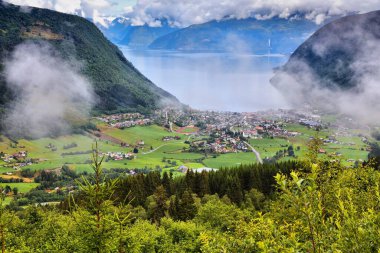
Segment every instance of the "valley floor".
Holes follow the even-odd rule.
[[[93,119],[98,131],[90,132],[80,135],[70,135],[53,138],[45,138],[34,140],[11,140],[3,135],[0,140],[0,152],[1,157],[0,168],[0,179],[13,188],[17,187],[20,193],[26,192],[39,185],[33,182],[42,170],[59,172],[64,165],[77,173],[91,172],[91,153],[92,147],[97,141],[101,154],[105,159],[103,167],[109,171],[122,170],[131,175],[138,173],[157,170],[162,173],[169,172],[175,176],[182,175],[190,169],[201,171],[257,163],[269,163],[292,160],[303,160],[308,151],[307,144],[312,138],[319,138],[323,143],[318,155],[325,160],[339,160],[345,166],[351,167],[366,160],[370,149],[369,142],[371,137],[369,132],[359,128],[344,128],[331,124],[331,116],[325,118],[318,121],[324,126],[319,129],[306,125],[299,118],[304,119],[305,115],[294,118],[291,112],[281,112],[281,117],[277,118],[271,113],[249,116],[241,114],[235,115],[221,113],[213,116],[221,121],[229,123],[222,127],[216,122],[201,126],[204,118],[209,116],[207,112],[192,113],[189,118],[196,119],[181,127],[170,122],[171,128],[164,124],[160,124],[160,118],[154,118],[142,119],[143,115],[116,115]],[[177,118],[185,118],[182,114]],[[138,117],[133,122],[132,117]],[[127,122],[124,117],[129,117]],[[328,122],[329,126],[323,122]]]

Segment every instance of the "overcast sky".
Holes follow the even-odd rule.
[[[103,25],[107,25],[104,19],[108,17],[115,17],[120,16],[131,11],[132,7],[136,4],[136,0],[4,0],[4,1],[18,5],[29,6],[52,9],[57,11],[66,13],[75,14],[88,18],[92,18],[94,21]]]
[[[159,26],[160,24],[157,19],[167,18],[174,25],[181,27],[229,17],[242,18],[253,17],[265,19],[276,16],[287,18],[294,16],[294,14],[301,13],[307,18],[319,23],[327,17],[335,15],[342,15],[352,12],[357,12],[361,13],[380,9],[380,0],[5,0],[11,3],[53,9],[61,12],[72,13],[87,17],[92,18],[97,22],[104,24],[103,18],[106,16],[119,16],[123,15],[129,17],[135,25],[148,24],[152,26]]]

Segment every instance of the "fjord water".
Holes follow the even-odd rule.
[[[177,97],[182,103],[189,105],[195,109],[225,111],[248,112],[271,109],[286,108],[286,102],[279,92],[268,82],[273,75],[273,69],[284,64],[289,57],[280,55],[261,56],[246,54],[220,53],[188,53],[168,51],[148,50],[134,50],[123,47],[122,50],[127,59],[143,74],[158,86],[171,93]]]

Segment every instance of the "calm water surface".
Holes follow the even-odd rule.
[[[124,54],[134,65],[137,69],[157,85],[175,95],[180,101],[197,109],[208,110],[239,111],[238,112],[270,109],[287,108],[286,102],[279,92],[268,82],[273,75],[273,68],[280,66],[286,62],[287,56],[264,56],[229,54],[219,53],[189,53],[148,50],[133,50],[126,48],[121,48]]]

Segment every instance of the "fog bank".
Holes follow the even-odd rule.
[[[6,132],[13,136],[31,137],[35,138],[66,133],[70,131],[71,126],[82,123],[88,116],[93,104],[94,93],[91,85],[88,80],[79,73],[80,66],[78,63],[65,61],[49,44],[23,43],[14,50],[8,60],[6,60],[4,73],[8,88],[15,94],[16,98],[11,104],[7,113],[5,121]]]

